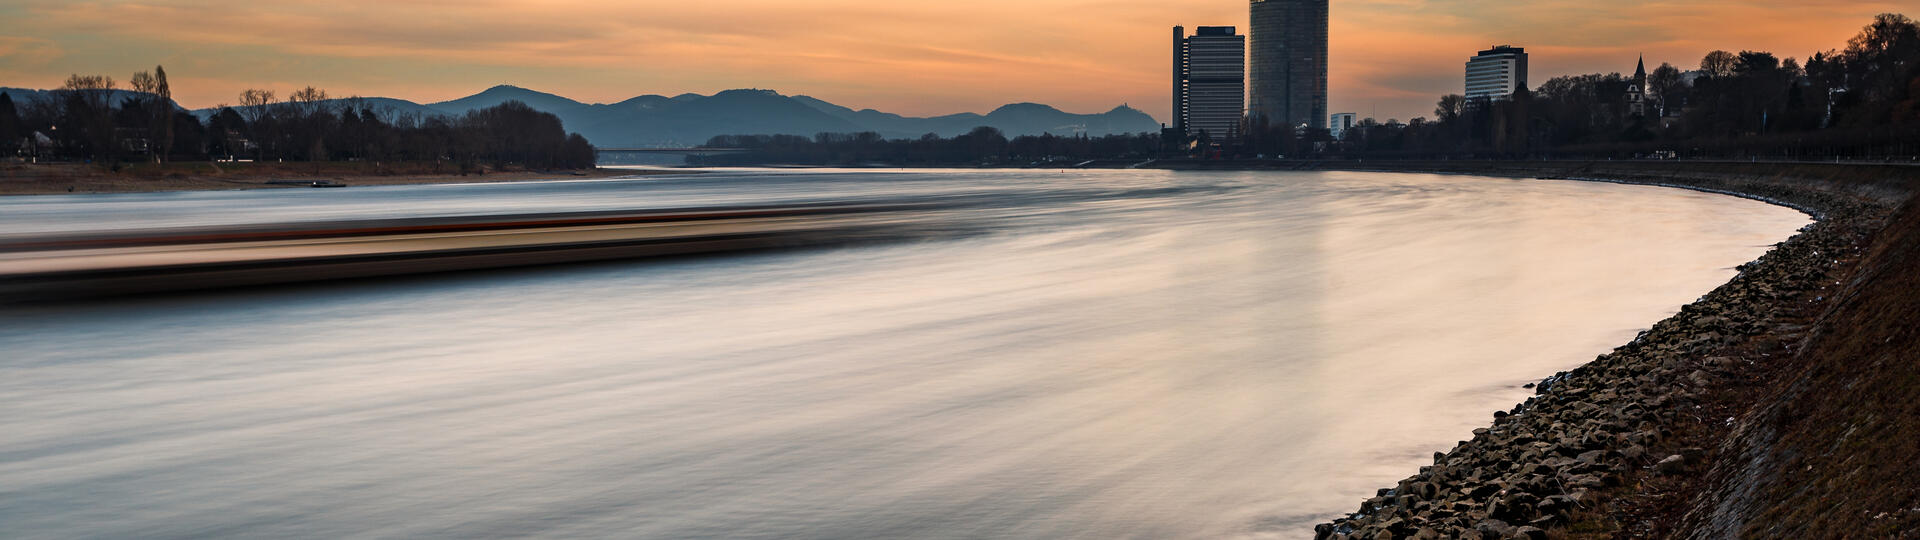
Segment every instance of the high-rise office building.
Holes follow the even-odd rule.
[[[1330,136],[1336,140],[1340,140],[1346,131],[1350,129],[1355,125],[1356,113],[1336,113],[1331,115],[1330,122],[1328,127]]]
[[[1523,48],[1502,45],[1481,51],[1466,63],[1465,74],[1465,96],[1470,102],[1482,99],[1495,100],[1509,99],[1515,91],[1527,86],[1527,67],[1528,57]]]
[[[1186,134],[1198,137],[1203,131],[1213,141],[1225,143],[1238,139],[1245,100],[1245,36],[1237,35],[1231,26],[1197,26],[1194,36],[1185,36],[1183,27],[1175,26],[1173,67],[1175,128]]]
[[[1327,119],[1328,107],[1327,65],[1329,0],[1250,0],[1251,43],[1249,93],[1249,113],[1266,119],[1267,124],[1295,127],[1323,128]]]

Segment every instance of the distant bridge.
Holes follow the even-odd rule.
[[[750,149],[742,148],[712,147],[692,147],[690,148],[595,148],[598,153],[645,153],[668,154],[697,154],[734,153],[747,151]]]

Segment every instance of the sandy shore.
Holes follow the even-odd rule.
[[[111,193],[283,188],[311,189],[307,183],[324,182],[350,186],[498,182],[619,177],[678,173],[674,171],[598,168],[587,170],[490,170],[462,175],[455,167],[432,164],[297,163],[241,164],[197,162],[185,163],[128,165],[118,171],[102,166],[79,164],[0,164],[0,195],[19,195],[85,193]]]

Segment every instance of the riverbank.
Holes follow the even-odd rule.
[[[247,163],[183,162],[162,164],[143,163],[123,164],[116,169],[105,165],[68,163],[52,164],[0,164],[0,195],[18,195],[84,193],[110,193],[287,188],[307,188],[315,182],[353,186],[370,185],[501,182],[582,178],[600,178],[671,173],[657,171],[622,169],[555,170],[549,171],[484,168],[462,171],[456,165],[442,163],[302,162]]]
[[[1316,528],[1319,538],[1642,538],[1699,537],[1799,538],[1811,536],[1913,537],[1920,528],[1920,435],[1920,410],[1909,397],[1920,390],[1920,342],[1912,322],[1920,318],[1920,210],[1911,199],[1920,171],[1894,166],[1623,162],[1350,162],[1303,164],[1302,169],[1426,172],[1641,183],[1705,190],[1760,199],[1809,211],[1820,220],[1746,266],[1738,276],[1627,343],[1577,369],[1547,377],[1525,403],[1493,414],[1493,421],[1410,477],[1362,502],[1357,512]]]

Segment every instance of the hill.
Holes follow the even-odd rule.
[[[950,138],[981,126],[995,127],[1010,136],[1043,134],[1094,136],[1157,131],[1160,125],[1143,112],[1122,106],[1100,114],[1073,114],[1046,105],[1027,103],[1006,105],[986,115],[967,113],[922,118],[906,116],[869,109],[856,110],[808,96],[787,96],[771,90],[741,89],[723,91],[713,95],[683,94],[677,96],[643,95],[612,104],[587,104],[559,96],[511,86],[498,86],[473,96],[427,106],[450,115],[515,99],[560,117],[570,130],[576,131],[602,147],[671,147],[700,145],[715,135],[776,134],[809,136],[819,133],[876,132],[887,138],[912,138],[931,133]]]
[[[328,105],[370,108],[388,119],[461,114],[515,100],[559,117],[569,131],[578,132],[600,147],[676,147],[700,145],[715,135],[791,135],[810,136],[820,133],[876,132],[887,138],[914,138],[930,133],[949,138],[982,126],[997,128],[1009,137],[1041,134],[1098,136],[1158,131],[1160,124],[1143,112],[1123,105],[1103,113],[1076,114],[1038,103],[1007,104],[987,114],[963,113],[929,117],[912,117],[869,109],[857,110],[808,96],[787,96],[771,90],[753,89],[726,90],[712,95],[684,94],[674,96],[642,95],[612,104],[585,103],[566,97],[510,85],[499,85],[466,97],[428,104],[387,97],[346,98],[325,101]],[[49,100],[49,91],[1,88],[15,96],[16,101]],[[214,108],[191,111],[202,120],[216,112]],[[125,100],[134,93],[116,90],[117,99]]]
[[[519,101],[539,110],[559,115],[561,112],[587,106],[580,102],[556,95],[508,85],[499,85],[473,95],[453,100],[425,105],[424,107],[445,114],[459,115],[474,110],[492,107],[508,101]]]
[[[364,98],[354,97],[324,100],[319,102],[327,107],[336,109],[343,107],[371,110],[384,119],[391,121],[403,117],[424,118],[446,114],[441,111],[409,101],[400,99],[379,97]],[[191,111],[196,117],[204,120],[218,112],[217,108],[204,108]],[[248,107],[233,106],[234,110],[244,112]]]
[[[27,106],[31,104],[52,103],[55,90],[43,90],[9,87],[0,87],[0,93],[8,94],[11,100],[15,102],[16,106]],[[129,100],[142,95],[150,95],[134,91],[116,89],[110,91],[114,105],[118,106]]]

